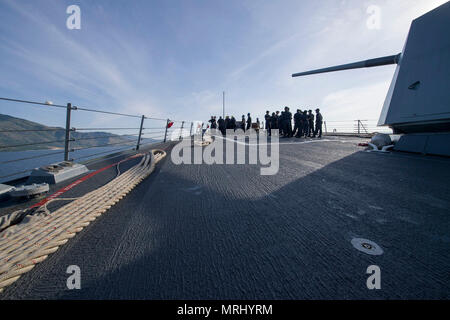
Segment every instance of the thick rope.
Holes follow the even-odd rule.
[[[212,139],[210,135],[205,134],[200,142],[200,140],[198,140],[194,139],[194,145],[203,146],[201,147],[206,146],[212,143]]]
[[[78,198],[49,215],[28,216],[23,219],[22,223],[12,226],[0,233],[0,292],[7,286],[19,279],[21,275],[29,271],[38,263],[44,260],[66,242],[99,216],[120,200],[144,179],[152,173],[157,163],[167,155],[163,150],[153,150],[150,154],[144,155],[139,164],[131,168],[103,186]]]

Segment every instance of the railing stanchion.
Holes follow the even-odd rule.
[[[325,133],[326,135],[327,133],[327,128],[326,121],[324,121]]]
[[[141,139],[142,131],[145,117],[146,116],[142,115],[140,127],[139,132],[136,148],[136,150],[139,150]]]
[[[193,122],[191,122],[190,132],[190,136],[192,136],[193,124]]]
[[[182,121],[182,125],[181,126],[179,140],[183,139],[182,138],[184,126],[184,121]]]
[[[164,143],[166,142],[167,136],[168,126],[170,121],[171,120],[167,119],[165,131],[164,138]]]
[[[71,128],[70,130],[71,117],[71,113],[72,107],[71,103],[69,103],[67,104],[66,113],[66,121],[65,136],[64,155],[64,161],[68,161],[69,160],[69,156],[70,138],[70,134]]]

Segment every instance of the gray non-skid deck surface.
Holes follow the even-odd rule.
[[[450,159],[404,154],[375,154],[363,152],[356,138],[329,138],[333,140],[304,144],[281,144],[280,149],[280,170],[276,176],[261,176],[257,165],[174,165],[168,156],[158,167],[157,171],[114,207],[14,284],[0,296],[7,299],[233,299],[317,299],[450,298],[450,211]],[[357,236],[374,241],[384,249],[382,256],[367,255],[353,248],[350,241]],[[368,290],[366,286],[366,268],[373,263],[381,268],[381,290]],[[65,269],[70,265],[78,265],[81,269],[81,290],[67,290]],[[281,143],[299,141],[294,139],[281,139]]]

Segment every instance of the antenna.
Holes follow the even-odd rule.
[[[225,91],[223,91],[223,119],[225,119]]]

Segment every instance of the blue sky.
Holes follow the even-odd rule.
[[[111,111],[185,120],[206,120],[212,114],[220,115],[222,107],[222,90],[226,91],[226,114],[239,116],[250,111],[255,117],[262,117],[265,111],[280,109],[286,105],[294,109],[320,107],[326,120],[378,119],[384,98],[396,67],[390,66],[299,78],[290,78],[292,73],[319,67],[398,53],[402,50],[410,24],[413,19],[445,2],[444,0],[395,0],[299,1],[232,0],[130,1],[0,0],[0,96],[61,104],[71,102],[75,105]],[[60,109],[43,112],[42,108],[19,105],[0,101],[0,112],[51,125],[64,125],[64,114]],[[127,119],[75,111],[73,126],[84,127],[112,125],[137,125],[138,119]],[[74,3],[81,8],[81,30],[66,29],[66,8]],[[381,8],[380,30],[369,29],[366,24],[369,15],[366,10],[371,4]]]

